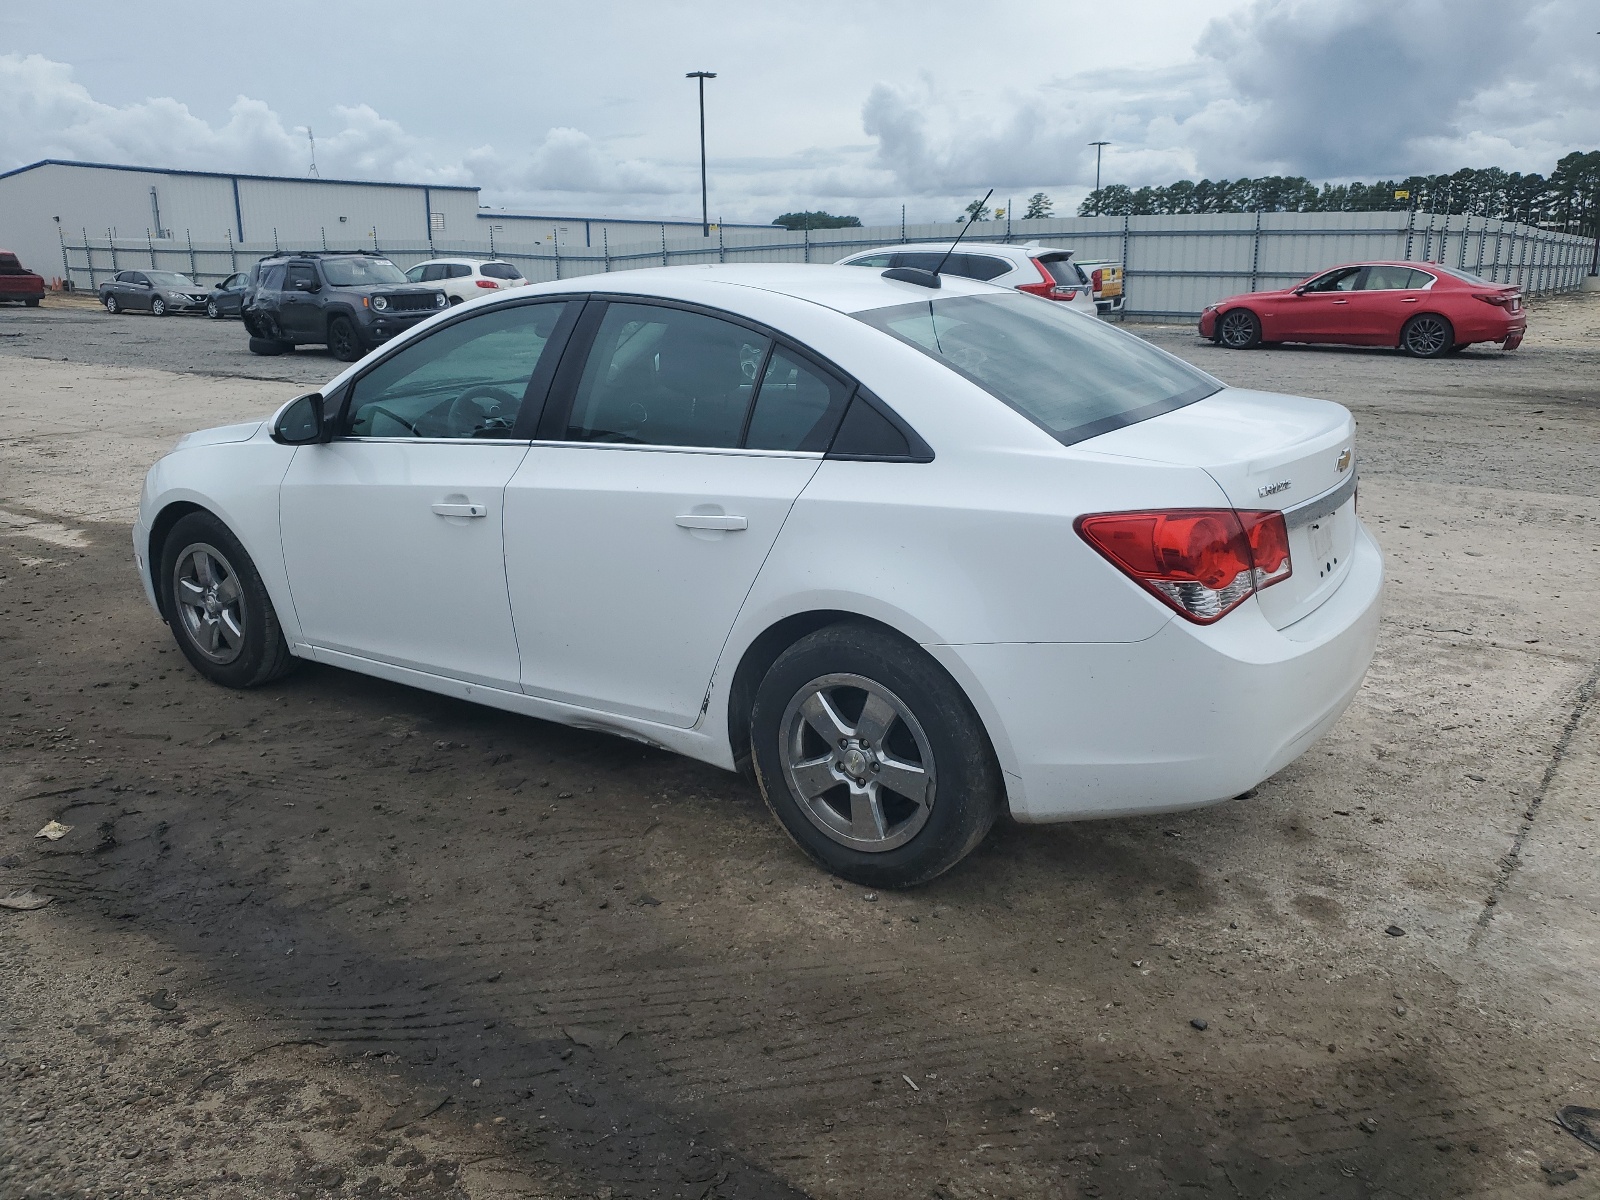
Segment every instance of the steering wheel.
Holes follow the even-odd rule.
[[[515,411],[521,399],[502,388],[492,385],[478,385],[460,394],[450,405],[446,420],[452,432],[461,431],[473,436],[486,432],[509,431],[514,423]],[[492,407],[477,403],[480,397],[493,401]],[[512,412],[512,417],[503,415],[508,410]]]
[[[399,424],[411,432],[413,436],[421,437],[422,435],[415,424],[380,404],[373,403],[364,406],[368,411],[380,413]]]

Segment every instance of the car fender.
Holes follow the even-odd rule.
[[[323,320],[325,329],[335,316],[345,316],[350,318],[359,331],[365,324],[361,312],[347,300],[339,300],[325,305],[323,309]]]
[[[139,526],[151,537],[143,551],[151,587],[158,587],[161,547],[154,544],[153,531],[165,523],[161,517],[176,505],[194,506],[209,512],[221,520],[245,548],[263,581],[290,646],[300,641],[300,630],[288,585],[279,520],[279,490],[296,450],[270,440],[270,422],[265,422],[249,440],[186,446],[163,457],[148,472],[140,508]]]

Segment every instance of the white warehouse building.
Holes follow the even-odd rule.
[[[0,247],[16,252],[26,266],[47,278],[72,276],[81,287],[86,282],[83,252],[66,253],[63,246],[151,244],[151,265],[162,252],[162,266],[182,267],[166,257],[187,247],[232,245],[243,250],[368,246],[404,248],[409,259],[429,253],[483,253],[491,245],[537,245],[559,239],[563,247],[631,244],[701,233],[699,221],[535,215],[480,208],[478,187],[289,177],[106,164],[51,159],[0,173]]]

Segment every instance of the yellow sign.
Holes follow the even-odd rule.
[[[1410,190],[1396,190],[1394,194],[1394,199],[1410,199],[1411,195]]]

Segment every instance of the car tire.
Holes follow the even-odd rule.
[[[268,593],[248,553],[222,522],[208,512],[193,512],[180,519],[169,532],[161,552],[158,585],[162,590],[166,617],[180,650],[202,676],[225,687],[244,689],[259,686],[283,676],[296,667]]]
[[[168,307],[164,299],[160,297],[156,297],[152,299],[150,306],[150,311],[153,316],[159,317],[163,317],[168,314]]]
[[[449,305],[453,307],[461,304],[464,302],[462,298],[458,296],[451,296],[448,301]]]
[[[1259,318],[1250,309],[1236,308],[1220,315],[1216,325],[1218,343],[1230,349],[1249,349],[1261,345],[1261,324]]]
[[[221,318],[223,314],[215,299],[208,299],[206,305],[205,314],[208,319],[216,320]]]
[[[1401,332],[1400,347],[1410,356],[1422,358],[1435,358],[1444,356],[1455,343],[1453,327],[1443,315],[1428,313],[1418,313],[1406,322]]]
[[[103,298],[104,306],[108,314],[115,315],[119,313],[120,307],[115,296],[108,295]]]
[[[248,342],[249,349],[251,353],[262,356],[276,356],[284,353],[284,343],[276,339],[273,339],[251,336]]]
[[[975,709],[952,677],[919,647],[894,633],[861,621],[828,626],[802,638],[778,657],[759,686],[751,714],[752,757],[760,792],[777,821],[807,855],[829,872],[867,887],[904,888],[927,882],[954,866],[983,840],[1005,802],[1003,780],[994,751]],[[890,778],[906,787],[902,792],[887,785]],[[915,788],[924,790],[921,799],[906,794]]]
[[[340,315],[330,319],[327,332],[327,343],[329,351],[336,359],[346,362],[358,361],[364,353],[358,333],[348,317]]]
[[[25,307],[39,307],[42,302],[42,298],[35,298],[31,297],[24,300]]]

